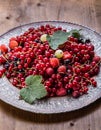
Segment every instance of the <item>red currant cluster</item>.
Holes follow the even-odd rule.
[[[70,94],[74,97],[77,97],[88,92],[88,85],[92,84],[95,88],[97,86],[97,82],[94,80],[93,76],[97,75],[99,72],[100,66],[100,57],[95,55],[94,51],[94,47],[91,43],[89,39],[84,41],[81,39],[74,38],[73,36],[69,37],[69,39],[63,45],[59,46],[57,50],[54,50],[50,47],[48,42],[46,38],[47,34],[51,35],[58,30],[60,30],[67,31],[60,28],[62,27],[57,27],[49,25],[44,25],[46,26],[41,26],[35,29],[36,28],[31,28],[22,35],[10,39],[9,44],[9,50],[3,43],[0,47],[1,52],[2,54],[0,57],[0,62],[3,66],[3,67],[0,71],[0,76],[1,78],[4,73],[6,76],[13,85],[19,88],[21,88],[25,87],[25,78],[30,75],[42,75],[43,79],[42,83],[44,84],[46,89],[47,89],[49,97],[54,96],[62,96]]]

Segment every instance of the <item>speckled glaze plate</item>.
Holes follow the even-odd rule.
[[[13,86],[12,85],[7,79],[6,77],[0,78],[0,99],[5,102],[15,107],[28,111],[38,113],[45,113],[47,114],[52,113],[56,113],[67,112],[79,109],[84,107],[92,103],[101,97],[101,71],[97,77],[96,75],[97,84],[98,82],[98,87],[94,88],[91,86],[89,86],[89,89],[88,94],[82,96],[77,99],[71,98],[73,97],[68,97],[68,96],[45,99],[38,101],[37,101],[32,105],[29,104],[22,100],[19,100],[19,90]],[[96,54],[100,56],[101,56],[101,36],[96,32],[88,28],[81,25],[76,24],[67,22],[55,21],[46,21],[42,22],[37,22],[24,25],[15,28],[0,36],[0,44],[4,43],[7,44],[8,44],[9,38],[19,35],[26,31],[28,28],[33,27],[37,27],[41,25],[48,24],[54,25],[57,26],[61,26],[65,29],[71,30],[72,29],[82,29],[82,33],[86,38],[90,38],[95,47]]]

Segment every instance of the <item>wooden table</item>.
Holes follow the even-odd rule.
[[[68,21],[85,25],[90,27],[101,33],[101,0],[0,0],[0,34],[2,34],[8,30],[14,27],[22,24],[36,21],[49,20],[61,20]],[[48,115],[44,115],[26,112],[15,108],[7,104],[0,101],[0,130],[53,130],[101,130],[101,99],[100,99],[88,107],[87,107],[77,111],[63,114]]]

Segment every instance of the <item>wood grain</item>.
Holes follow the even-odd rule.
[[[2,34],[8,30],[16,26],[27,23],[35,21],[48,20],[63,20],[81,24],[88,26],[92,28],[101,33],[101,1],[99,0],[46,0],[0,0],[0,26],[1,24],[0,34]],[[101,99],[100,99],[88,107],[87,107],[78,111],[62,114],[49,115],[45,115],[30,113],[14,108],[11,106],[0,101],[0,130],[35,130],[33,129],[40,130],[68,130],[66,129],[73,130],[101,130]]]

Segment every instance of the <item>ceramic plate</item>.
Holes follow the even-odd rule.
[[[29,104],[22,100],[19,100],[19,89],[15,88],[7,79],[6,77],[0,78],[0,99],[5,102],[15,107],[28,111],[38,113],[56,113],[67,112],[79,109],[84,107],[90,104],[95,101],[99,98],[101,97],[101,71],[97,77],[96,75],[97,84],[98,82],[98,87],[94,88],[90,86],[89,85],[89,89],[88,94],[82,96],[76,99],[67,96],[61,97],[56,97],[37,101],[32,105]],[[9,38],[19,35],[26,31],[28,28],[33,27],[37,27],[41,25],[49,24],[57,26],[61,26],[65,29],[69,30],[74,29],[82,29],[82,33],[86,38],[90,38],[95,47],[95,51],[97,55],[101,56],[101,36],[96,32],[88,28],[81,25],[76,24],[67,22],[55,21],[45,21],[43,22],[37,22],[24,25],[17,27],[0,36],[0,44],[4,43],[7,44],[8,44]]]

